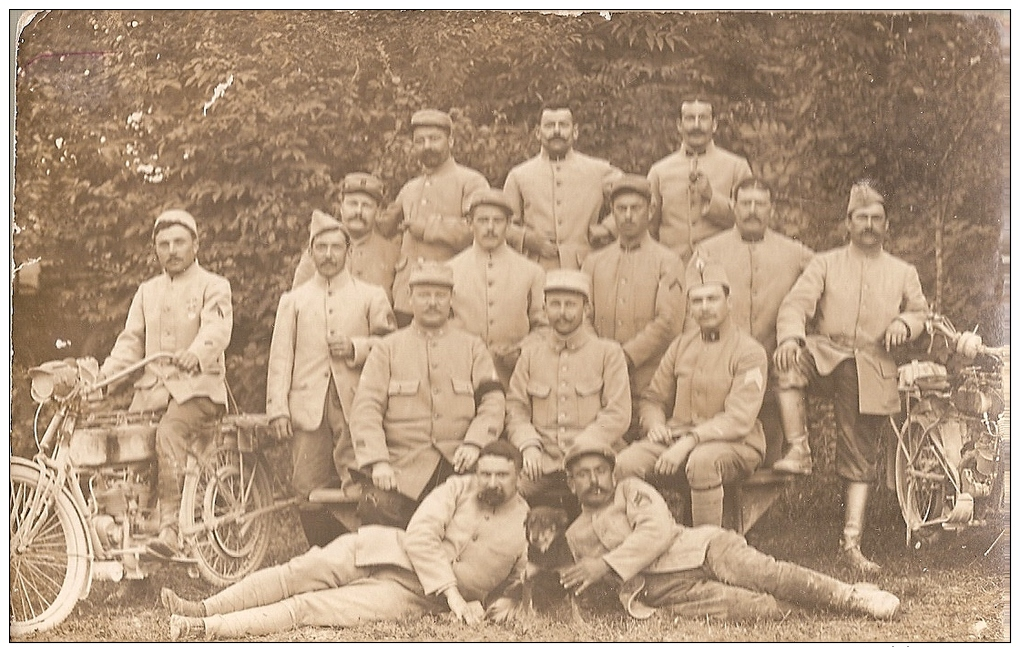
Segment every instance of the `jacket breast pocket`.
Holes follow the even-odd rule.
[[[577,425],[582,426],[587,425],[594,420],[601,408],[601,397],[604,383],[602,379],[579,382],[575,387],[577,395]]]
[[[537,426],[541,426],[555,424],[555,406],[550,397],[552,388],[547,384],[536,382],[528,383],[527,390],[532,409],[532,422]]]
[[[474,390],[472,381],[455,378],[451,378],[453,396],[449,413],[441,410],[439,412],[444,415],[448,413],[451,417],[470,420],[473,419],[475,413]]]
[[[393,420],[409,420],[422,417],[425,408],[418,402],[419,380],[391,380],[388,387],[388,400],[386,418]]]

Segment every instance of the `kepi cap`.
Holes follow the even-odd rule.
[[[851,188],[847,211],[848,216],[852,215],[855,210],[874,204],[882,204],[884,207],[884,198],[869,182],[863,181],[855,184]]]
[[[486,204],[496,206],[502,208],[508,217],[514,212],[503,190],[491,188],[485,189],[479,189],[470,195],[468,203],[468,212],[469,214],[478,206]]]
[[[544,292],[557,291],[566,291],[578,293],[582,295],[590,302],[591,294],[591,284],[590,277],[586,273],[579,270],[561,269],[549,270],[546,277]]]
[[[179,209],[171,209],[163,212],[156,218],[153,231],[153,236],[155,236],[156,227],[164,223],[181,225],[190,231],[197,239],[198,236],[197,225],[193,216],[187,211]]]
[[[611,183],[609,194],[610,201],[619,193],[626,192],[636,193],[643,196],[647,200],[651,200],[651,186],[646,177],[634,174],[627,174]]]
[[[730,284],[724,268],[720,265],[711,261],[706,261],[702,256],[697,256],[688,267],[686,275],[687,289],[712,284],[721,284],[726,290],[730,290]]]
[[[453,270],[448,265],[434,262],[425,262],[412,269],[408,283],[410,287],[423,284],[441,286],[452,288],[454,284],[454,279]]]
[[[362,192],[372,197],[379,203],[383,202],[384,186],[381,180],[371,174],[362,172],[356,172],[346,175],[343,179],[341,189],[343,194]]]
[[[319,235],[326,232],[334,230],[339,230],[343,233],[348,244],[350,243],[350,236],[346,227],[336,219],[330,215],[320,210],[314,209],[312,215],[310,230],[309,245],[311,245],[315,238]]]
[[[411,123],[412,129],[419,126],[429,126],[438,127],[444,129],[448,132],[452,132],[452,120],[448,113],[433,109],[423,109],[414,113],[411,119]]]
[[[616,453],[611,446],[603,441],[592,438],[587,438],[583,435],[578,437],[575,441],[568,449],[564,457],[564,469],[569,470],[571,463],[582,456],[591,455],[603,456],[614,468],[616,463]]]

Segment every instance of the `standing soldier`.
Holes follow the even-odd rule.
[[[525,345],[512,376],[507,401],[508,439],[523,453],[525,478],[520,481],[521,492],[531,505],[550,505],[567,509],[572,519],[579,510],[577,502],[567,487],[563,464],[564,453],[578,438],[592,438],[611,445],[620,445],[631,419],[631,402],[624,355],[617,341],[599,338],[585,321],[586,308],[590,300],[590,278],[579,270],[550,270],[546,276],[545,301],[550,327],[539,334],[543,337]]]
[[[157,217],[153,230],[154,249],[163,273],[140,285],[131,303],[124,328],[100,371],[100,377],[111,375],[144,358],[163,352],[173,353],[173,360],[150,362],[136,385],[130,411],[152,411],[166,409],[157,428],[156,443],[158,470],[159,535],[148,546],[155,552],[168,557],[178,550],[177,524],[185,466],[189,445],[207,440],[208,423],[223,413],[227,402],[224,352],[230,340],[232,328],[231,288],[227,279],[201,268],[196,260],[199,244],[196,220],[186,210],[166,210]]]
[[[512,210],[502,190],[484,188],[471,196],[468,216],[474,236],[474,244],[449,262],[454,274],[454,284],[452,305],[454,323],[483,339],[491,352],[500,381],[506,390],[515,364],[520,354],[520,343],[531,331],[547,324],[543,300],[544,272],[541,267],[507,246],[506,233]]]
[[[614,237],[611,228],[599,223],[605,184],[622,174],[608,162],[582,154],[572,148],[580,133],[570,108],[556,103],[542,109],[537,137],[541,144],[541,151],[537,156],[511,169],[507,177],[504,188],[514,212],[517,226],[512,229],[509,238],[511,245],[538,262],[547,270],[555,268],[578,269],[591,249],[605,244]]]
[[[618,341],[622,346],[629,370],[633,412],[637,411],[636,401],[646,389],[672,337],[670,291],[679,287],[671,285],[679,259],[672,251],[652,239],[648,232],[650,196],[650,184],[643,176],[626,175],[612,184],[609,195],[611,212],[619,235],[618,241],[587,256],[582,269],[591,277],[594,327],[599,336]]]
[[[770,358],[776,347],[776,320],[781,303],[813,256],[813,252],[801,243],[780,234],[769,226],[774,213],[771,190],[761,179],[751,177],[741,181],[735,189],[734,200],[735,227],[699,243],[688,269],[693,273],[699,258],[703,263],[718,264],[723,268],[730,282],[731,321],[741,330],[752,335],[766,350]],[[811,473],[810,457],[805,463],[797,459],[795,442],[799,437],[799,431],[783,432],[776,402],[776,375],[773,367],[769,375],[769,384],[759,417],[763,425],[767,442],[766,464],[770,464],[781,455],[784,435],[789,441],[791,456],[775,463],[774,468],[781,471],[805,474]],[[697,324],[688,315],[687,330],[693,330]]]
[[[469,196],[477,190],[488,187],[488,182],[481,173],[456,163],[451,152],[454,143],[451,118],[447,113],[429,109],[416,112],[411,119],[413,147],[425,173],[413,179],[401,189],[394,202],[384,215],[381,225],[385,229],[399,228],[403,233],[400,256],[393,285],[394,308],[399,326],[405,326],[411,321],[411,308],[409,298],[409,277],[416,266],[426,261],[445,262],[470,245],[472,238],[471,230],[464,217]]]
[[[396,329],[392,311],[383,288],[353,278],[346,264],[350,237],[340,222],[320,211],[314,210],[310,227],[309,254],[315,270],[311,278],[281,297],[274,326],[268,364],[266,412],[278,437],[292,437],[292,488],[303,501],[313,489],[339,487],[349,491],[355,487],[346,469],[355,466],[348,424],[361,367],[378,337]],[[304,500],[299,506],[299,517],[309,546],[323,546],[356,523],[349,514],[339,525],[329,512]]]
[[[651,230],[660,242],[677,252],[685,262],[690,259],[694,246],[700,241],[733,225],[733,216],[729,201],[733,187],[752,173],[747,160],[715,145],[712,138],[717,128],[713,104],[699,99],[682,102],[677,126],[682,138],[680,150],[662,159],[651,167],[648,176],[652,189],[653,218]]]
[[[350,426],[358,468],[370,468],[373,484],[384,490],[396,490],[418,502],[451,474],[468,472],[474,466],[481,448],[501,435],[505,413],[505,398],[489,353],[481,339],[449,323],[449,318],[454,272],[445,264],[427,263],[415,268],[410,277],[410,304],[414,313],[412,324],[380,340],[366,362],[354,402]]]
[[[348,252],[346,265],[354,278],[382,287],[392,304],[392,288],[396,265],[399,255],[399,247],[392,241],[382,236],[375,228],[376,217],[383,201],[383,183],[376,177],[366,173],[357,172],[346,175],[341,185],[342,193],[340,209],[341,219],[351,238],[351,246]],[[295,273],[292,289],[296,288],[314,275],[315,267],[307,248],[302,255]]]
[[[794,453],[786,458],[807,462],[810,458],[803,398],[811,376],[828,376],[833,388],[835,416],[837,421],[836,470],[845,482],[845,520],[839,555],[842,561],[862,571],[876,572],[880,567],[862,554],[860,544],[870,486],[877,476],[880,437],[888,415],[901,411],[897,384],[897,366],[889,351],[922,333],[928,310],[915,267],[885,252],[882,245],[889,226],[882,196],[868,183],[858,183],[851,189],[846,218],[850,244],[815,256],[782,303],[778,314],[775,364],[786,387],[778,395],[785,428],[797,430]],[[808,321],[814,322],[818,334],[806,334]]]

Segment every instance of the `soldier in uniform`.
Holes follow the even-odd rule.
[[[880,437],[888,416],[900,411],[896,363],[889,351],[922,333],[928,310],[915,267],[882,250],[888,225],[883,196],[868,183],[858,183],[851,188],[846,220],[850,236],[850,244],[815,256],[780,306],[777,322],[777,347],[773,360],[782,377],[779,401],[785,428],[795,429],[801,456],[809,454],[803,390],[818,376],[824,376],[833,390],[837,426],[836,471],[846,484],[844,501],[845,519],[839,557],[850,566],[870,573],[881,568],[862,554],[860,544],[870,486],[877,476]],[[807,334],[808,321],[814,322],[817,334]]]
[[[454,144],[451,118],[447,113],[430,109],[417,111],[411,118],[413,148],[424,170],[423,174],[405,184],[390,207],[383,215],[380,224],[383,231],[398,230],[403,232],[400,256],[393,285],[394,308],[399,326],[406,326],[410,321],[409,278],[416,265],[426,261],[445,262],[469,246],[472,240],[472,232],[465,218],[469,196],[480,189],[489,187],[486,178],[477,171],[457,164],[450,152]]]
[[[391,303],[393,281],[399,254],[399,246],[379,233],[375,226],[377,214],[383,203],[384,189],[382,181],[367,173],[357,172],[346,175],[341,185],[342,194],[340,208],[341,219],[351,237],[351,243],[347,256],[347,267],[354,278],[382,287]],[[307,249],[303,252],[295,273],[292,289],[297,287],[315,274],[315,267]]]
[[[383,288],[354,278],[347,265],[350,237],[342,223],[316,209],[310,224],[309,255],[315,271],[311,278],[281,297],[274,326],[268,362],[266,410],[278,438],[292,437],[292,488],[302,500],[314,489],[340,487],[352,493],[356,489],[346,468],[355,467],[348,422],[362,366],[378,337],[395,330],[395,320]],[[323,546],[357,522],[348,514],[342,524],[319,506],[303,501],[299,507],[299,516],[308,544]]]
[[[196,260],[199,244],[197,225],[192,215],[185,210],[166,210],[157,217],[153,231],[154,249],[163,273],[140,285],[131,303],[124,328],[100,371],[100,378],[111,375],[144,358],[163,352],[173,353],[173,360],[150,362],[135,386],[130,411],[152,411],[166,409],[157,428],[156,443],[158,469],[159,535],[148,545],[153,551],[168,556],[178,550],[177,524],[185,464],[190,443],[200,444],[209,440],[209,424],[224,412],[226,403],[225,363],[224,352],[230,340],[232,328],[231,288],[227,279],[202,268]]]
[[[765,348],[770,358],[776,347],[776,320],[780,304],[813,256],[813,252],[801,243],[777,232],[769,226],[774,213],[771,190],[762,180],[753,177],[742,180],[734,190],[735,227],[700,242],[688,267],[689,271],[696,274],[697,261],[718,264],[723,268],[730,283],[730,318],[739,329],[750,334]],[[782,430],[776,399],[776,382],[778,378],[773,368],[769,373],[768,386],[759,418],[763,425],[767,443],[766,465],[774,462],[775,470],[804,474],[811,473],[810,453],[801,459],[799,430]],[[788,442],[790,454],[776,462],[782,451],[784,435]],[[688,313],[687,330],[693,330],[697,326]]]
[[[679,259],[675,253],[652,239],[648,232],[650,197],[650,185],[645,177],[634,175],[625,175],[611,185],[609,195],[611,211],[619,236],[616,242],[592,253],[586,258],[582,268],[591,278],[594,329],[600,337],[617,340],[621,344],[627,361],[633,405],[632,414],[637,412],[637,401],[648,386],[663,354],[673,338],[672,327],[671,291],[680,287],[673,284]]]
[[[507,246],[506,241],[507,226],[512,212],[504,193],[498,189],[483,189],[472,195],[468,217],[474,234],[474,244],[448,262],[454,273],[454,284],[452,306],[454,323],[484,340],[492,355],[501,383],[506,388],[520,352],[520,343],[531,331],[547,325],[543,296],[545,274],[541,267]]]
[[[603,206],[605,184],[623,174],[607,161],[582,154],[573,148],[580,132],[567,105],[552,104],[542,108],[537,136],[542,148],[537,156],[511,169],[503,186],[515,214],[515,224],[508,236],[511,245],[542,265],[546,270],[555,268],[578,269],[592,248],[601,246],[613,239],[611,224],[598,222]]]
[[[695,245],[702,240],[733,225],[733,216],[729,202],[732,190],[741,180],[752,175],[747,160],[715,145],[713,139],[717,126],[713,104],[699,99],[682,102],[677,124],[682,140],[680,149],[651,166],[648,176],[652,190],[652,233],[658,240],[678,253],[685,262],[690,259]]]
[[[585,321],[587,305],[590,301],[590,279],[580,270],[550,270],[546,276],[545,298],[550,327],[537,334],[541,337],[525,345],[511,379],[507,400],[508,439],[523,452],[525,477],[520,484],[522,492],[531,505],[550,505],[563,508],[576,517],[577,502],[567,489],[562,464],[564,452],[579,437],[594,437],[610,444],[620,444],[631,419],[631,400],[624,353],[616,341],[599,338]]]
[[[406,531],[386,526],[363,526],[358,532],[340,536],[324,548],[313,548],[285,564],[261,570],[201,602],[182,600],[170,589],[161,590],[161,601],[170,612],[170,640],[215,639],[240,639],[307,626],[351,626],[370,621],[411,619],[425,614],[451,611],[454,621],[475,625],[484,618],[483,604],[489,594],[521,576],[527,558],[524,525],[528,507],[516,490],[521,463],[520,453],[505,441],[495,441],[481,450],[475,474],[452,477],[428,496],[411,519]]]
[[[653,487],[638,478],[615,479],[613,475],[614,454],[610,446],[586,441],[575,444],[564,459],[570,487],[580,501],[583,512],[566,531],[568,543],[577,563],[562,573],[562,584],[579,594],[600,580],[618,586],[619,598],[629,615],[641,619],[648,618],[663,606],[676,616],[734,621],[745,619],[784,619],[790,612],[789,603],[805,607],[822,607],[884,619],[892,618],[900,605],[897,597],[870,584],[849,584],[792,563],[779,561],[750,547],[740,534],[714,526],[685,527],[676,523],[665,501]]]
[[[646,392],[642,393],[639,416],[644,438],[632,444],[620,453],[617,469],[620,480],[632,476],[642,478],[651,470],[668,477],[682,470],[690,489],[692,525],[722,525],[724,485],[746,478],[761,464],[765,450],[764,434],[757,418],[764,394],[767,375],[767,357],[761,344],[735,326],[730,317],[729,284],[724,271],[717,265],[703,265],[687,286],[688,308],[700,328],[676,339],[666,352]]]
[[[358,468],[369,468],[374,484],[384,490],[395,490],[417,501],[452,474],[470,471],[477,459],[480,448],[499,437],[505,418],[505,398],[490,355],[482,339],[449,323],[454,272],[446,264],[428,263],[416,268],[410,278],[410,303],[414,313],[412,324],[379,340],[366,361],[353,406],[350,424]]]

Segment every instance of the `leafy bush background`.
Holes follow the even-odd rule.
[[[158,271],[150,246],[151,222],[163,207],[183,206],[201,220],[201,264],[231,280],[236,322],[228,355],[231,384],[244,410],[264,410],[265,366],[275,309],[306,238],[310,210],[336,207],[336,182],[348,172],[367,169],[383,178],[391,196],[418,171],[410,152],[409,116],[420,107],[438,107],[454,114],[457,159],[501,186],[509,168],[537,152],[534,130],[542,101],[556,97],[572,101],[582,131],[578,148],[640,174],[679,145],[675,124],[680,99],[697,93],[715,100],[720,123],[717,142],[748,157],[754,170],[777,187],[778,228],[820,250],[842,244],[845,200],[853,180],[872,177],[886,190],[893,229],[889,250],[918,265],[927,297],[965,328],[977,324],[992,343],[1006,343],[999,247],[1008,244],[1009,40],[996,20],[980,14],[751,13],[622,13],[567,16],[529,12],[117,11],[53,11],[38,15],[19,36],[13,260],[41,259],[42,281],[38,290],[15,288],[13,322],[14,374],[54,356],[108,354],[138,283]],[[12,399],[24,398],[25,390],[14,384]]]

